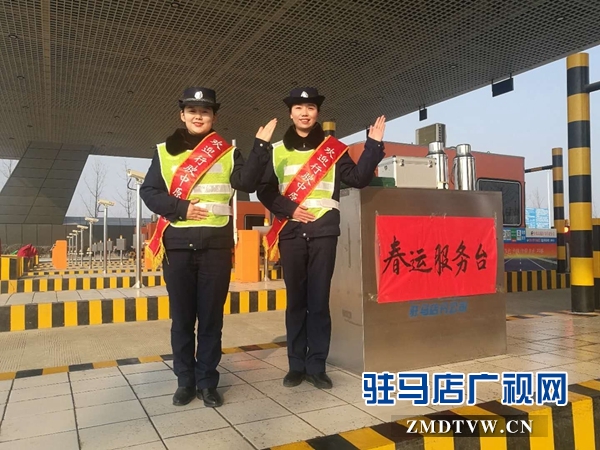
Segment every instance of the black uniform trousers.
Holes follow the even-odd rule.
[[[172,322],[171,333],[171,342],[173,353],[173,368],[178,380],[178,386],[195,387],[200,389],[218,387],[219,378],[217,367],[221,358],[221,344],[224,308],[231,278],[232,260],[231,249],[167,250],[163,263],[164,276],[169,297]],[[196,320],[198,321],[197,340],[197,348],[195,356],[195,330]]]
[[[279,241],[280,257],[286,289],[287,300],[286,321],[288,357],[290,370],[314,374],[324,372],[330,347],[331,323],[329,304],[331,280],[335,264],[337,236],[326,236],[313,238],[299,237]]]

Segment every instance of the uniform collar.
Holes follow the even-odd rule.
[[[195,135],[190,134],[187,128],[178,128],[173,134],[166,139],[166,148],[168,153],[174,156],[196,147],[206,136],[214,131],[211,129],[207,134]]]
[[[325,138],[324,132],[319,122],[317,122],[307,137],[302,137],[298,135],[293,125],[289,127],[284,136],[283,141],[286,148],[292,148],[298,150],[309,150],[317,148]]]

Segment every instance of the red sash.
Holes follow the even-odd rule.
[[[178,167],[171,182],[169,189],[169,194],[181,199],[188,199],[193,188],[198,181],[212,166],[219,158],[230,150],[233,146],[228,143],[220,136],[215,131],[205,137],[193,150],[183,163]],[[164,248],[162,240],[164,232],[169,225],[169,221],[161,216],[157,222],[156,228],[153,236],[148,246],[153,269],[156,269],[162,260],[164,253]]]
[[[317,148],[313,154],[297,173],[288,185],[283,195],[296,203],[301,204],[306,200],[316,187],[324,178],[348,149],[346,145],[332,136],[328,136]],[[288,219],[282,220],[275,217],[272,227],[264,238],[263,243],[268,258],[273,261],[277,258],[277,244],[279,234],[288,221]]]

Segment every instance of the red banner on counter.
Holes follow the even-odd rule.
[[[378,287],[378,302],[383,303],[477,295],[495,293],[498,261],[496,227],[494,218],[407,216],[376,216],[376,268]]]

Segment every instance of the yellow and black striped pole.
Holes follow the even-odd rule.
[[[322,125],[322,127],[324,131],[326,137],[331,135],[335,137],[336,131],[336,125],[335,121],[329,120],[331,121],[324,121]]]
[[[569,190],[570,250],[571,284],[571,307],[573,312],[594,312],[594,288],[592,230],[591,166],[590,141],[590,114],[589,95],[587,88],[589,81],[589,55],[584,52],[567,57],[568,148],[569,156]]]
[[[554,214],[554,224],[557,234],[557,273],[566,273],[566,257],[565,234],[564,194],[563,163],[563,148],[553,148],[552,153],[553,194]]]

